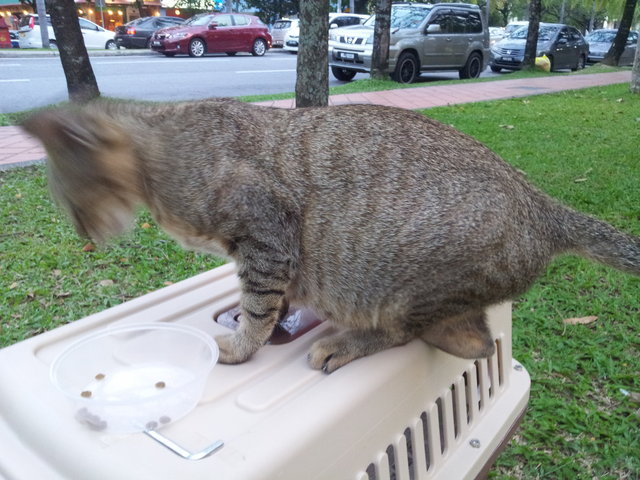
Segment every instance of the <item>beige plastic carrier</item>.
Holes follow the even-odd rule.
[[[116,435],[92,431],[74,419],[73,405],[49,382],[49,367],[56,356],[73,341],[105,325],[145,322],[176,322],[191,325],[214,335],[230,331],[215,319],[229,317],[228,311],[239,303],[239,284],[233,264],[229,264],[0,350],[0,476],[17,480],[92,479],[120,480],[131,479],[306,480],[471,479],[484,476],[500,446],[510,437],[527,405],[530,383],[527,371],[511,357],[511,305],[500,305],[490,310],[490,323],[497,347],[494,357],[478,361],[460,360],[417,341],[353,362],[329,375],[311,369],[306,363],[307,352],[312,342],[333,330],[322,322],[296,338],[296,334],[265,346],[249,361],[237,366],[215,365],[200,403],[187,416],[154,432]]]

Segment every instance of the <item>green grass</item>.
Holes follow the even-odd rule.
[[[424,77],[418,82],[411,84],[402,84],[389,80],[375,80],[368,78],[345,83],[341,85],[329,88],[329,95],[335,95],[388,90],[423,87],[436,85],[485,82],[498,81],[505,79],[514,79],[546,76],[571,75],[580,75],[584,74],[613,72],[625,68],[620,68],[610,67],[598,64],[577,72],[558,72],[550,73],[539,71],[525,71],[505,72],[499,75],[490,77],[484,77],[477,79],[453,80],[449,79],[445,80],[434,80],[428,77]],[[258,95],[238,97],[243,101],[252,102],[278,100],[295,98],[295,93],[286,93],[267,95]]]
[[[634,403],[620,391],[640,392],[640,279],[575,257],[564,257],[555,261],[529,292],[514,304],[513,354],[528,370],[532,378],[530,406],[521,430],[497,463],[491,478],[510,479],[640,479],[640,404]],[[640,96],[632,96],[625,84],[557,94],[425,110],[425,114],[438,119],[474,136],[524,172],[539,187],[564,202],[608,221],[628,232],[640,235],[640,168],[638,146],[640,135]],[[599,319],[591,325],[564,325],[562,319],[596,315]]]
[[[522,428],[498,461],[491,478],[506,479],[640,479],[640,406],[620,391],[640,392],[640,279],[573,257],[564,257],[556,260],[528,293],[514,303],[514,356],[526,366],[532,378],[531,401]],[[159,230],[144,211],[132,232],[107,248],[88,253],[63,216],[48,200],[43,166],[0,171],[0,317],[0,346],[4,346],[111,306],[220,264],[216,259],[183,251]],[[640,234],[640,205],[638,141],[640,134],[640,96],[632,96],[624,84],[549,95],[431,109],[423,112],[476,137],[525,173],[539,187],[568,204],[602,218],[631,233]],[[598,315],[598,321],[588,325],[565,326],[562,319]]]

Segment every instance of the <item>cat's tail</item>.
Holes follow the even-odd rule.
[[[575,253],[631,274],[640,275],[640,238],[622,232],[605,222],[573,210],[567,209],[564,211],[562,228],[568,241],[568,249]]]

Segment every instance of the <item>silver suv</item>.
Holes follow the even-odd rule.
[[[437,70],[458,70],[460,78],[477,78],[485,68],[490,58],[490,45],[488,28],[479,7],[471,4],[453,3],[424,4],[420,3],[393,3],[391,11],[390,42],[389,53],[389,68],[393,79],[401,83],[413,83],[422,72]],[[375,16],[371,16],[363,25],[340,28],[331,30],[329,38],[329,63],[333,74],[338,80],[349,81],[359,72],[370,73],[373,43]]]

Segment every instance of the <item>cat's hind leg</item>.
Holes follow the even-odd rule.
[[[311,347],[308,359],[312,368],[321,370],[326,373],[330,373],[354,360],[395,346],[402,345],[416,337],[412,334],[401,330],[390,330],[379,328],[371,328],[367,329],[351,329],[342,331],[316,341]]]
[[[461,314],[450,316],[434,322],[430,322],[421,335],[424,341],[446,352],[459,357],[471,359],[488,357],[495,352],[495,343],[487,324],[485,310],[471,310]]]

